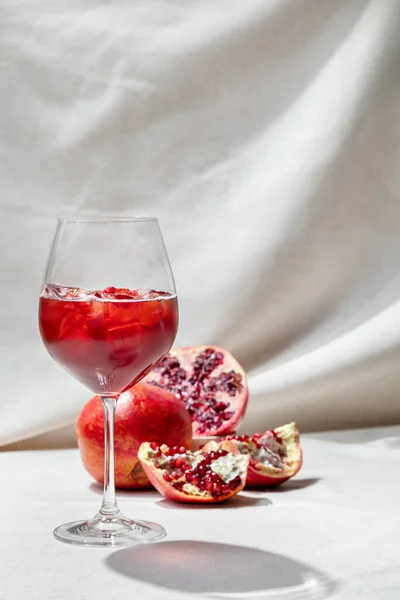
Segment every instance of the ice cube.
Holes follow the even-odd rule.
[[[71,300],[88,301],[92,299],[94,294],[93,290],[87,290],[80,288],[56,285],[52,284],[45,285],[43,296],[50,299],[63,300]]]
[[[164,297],[170,296],[171,295],[167,292],[162,291],[151,289],[153,290],[148,290],[143,292],[142,294],[142,298],[146,300],[157,299]]]
[[[88,337],[87,324],[87,319],[86,315],[74,312],[69,312],[62,320],[60,325],[59,332],[59,340],[72,339],[80,339]]]
[[[146,300],[142,302],[141,301],[138,312],[140,322],[142,326],[149,327],[156,326],[166,317],[167,313],[167,307],[165,301],[159,300]]]

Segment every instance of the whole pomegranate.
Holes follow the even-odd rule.
[[[182,348],[173,348],[163,359],[153,371],[146,376],[145,381],[161,387],[173,393],[185,403],[191,417],[194,437],[202,437],[224,435],[235,432],[245,412],[248,399],[248,392],[246,375],[243,369],[234,357],[226,350],[216,346],[195,346]]]
[[[149,384],[139,383],[121,395],[117,401],[115,417],[115,483],[117,488],[147,488],[152,486],[143,471],[137,455],[140,444],[145,441],[191,448],[192,440],[192,430],[190,416],[183,403],[174,395],[167,391]],[[98,481],[103,483],[104,455],[104,429],[102,404],[99,396],[94,396],[85,405],[79,415],[76,424],[77,440],[84,466],[89,473]]]

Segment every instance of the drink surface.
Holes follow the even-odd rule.
[[[178,325],[178,308],[176,295],[161,291],[151,290],[131,290],[111,287],[103,290],[86,290],[47,284],[42,292],[39,303],[39,327],[44,344],[53,359],[65,369],[76,379],[93,392],[99,394],[117,394],[134,384],[150,371],[160,358],[168,352],[174,341]]]

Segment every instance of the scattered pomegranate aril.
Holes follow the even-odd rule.
[[[250,457],[240,453],[234,445],[226,440],[224,448],[220,448],[215,442],[210,442],[201,451],[193,452],[187,450],[183,453],[175,453],[174,449],[163,445],[156,449],[153,444],[145,442],[141,444],[138,454],[144,472],[155,488],[166,498],[179,502],[215,503],[227,500],[242,490],[245,484]]]
[[[250,436],[227,436],[217,444],[222,448],[225,448],[225,444],[234,445],[238,451],[244,455],[249,456],[250,460],[247,477],[246,487],[268,488],[278,486],[295,475],[300,469],[302,465],[302,453],[298,428],[294,422],[280,427]]]
[[[183,348],[175,348],[170,351],[151,373],[146,376],[145,381],[166,389],[174,394],[184,402],[192,420],[193,435],[199,437],[223,435],[235,432],[246,410],[248,398],[248,393],[246,375],[243,369],[231,354],[225,350],[216,346],[196,346]]]

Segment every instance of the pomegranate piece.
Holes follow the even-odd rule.
[[[220,448],[216,442],[211,442],[196,452],[191,452],[182,447],[170,447],[152,442],[143,442],[139,448],[138,457],[148,479],[159,492],[165,497],[176,502],[193,503],[213,503],[225,501],[238,493],[244,487],[250,458],[238,452],[234,445],[226,441],[224,449]]]
[[[224,435],[235,432],[244,415],[248,399],[248,392],[246,375],[243,369],[229,352],[216,346],[196,346],[183,348],[173,348],[147,377],[145,381],[166,389],[174,394],[184,402],[192,420],[193,435],[197,437]]]
[[[224,450],[227,443],[231,449],[232,443],[240,453],[250,457],[246,486],[262,488],[275,487],[294,476],[300,469],[302,465],[302,451],[300,445],[300,437],[296,423],[291,423],[263,433],[256,433],[252,436],[228,436],[217,444]]]

